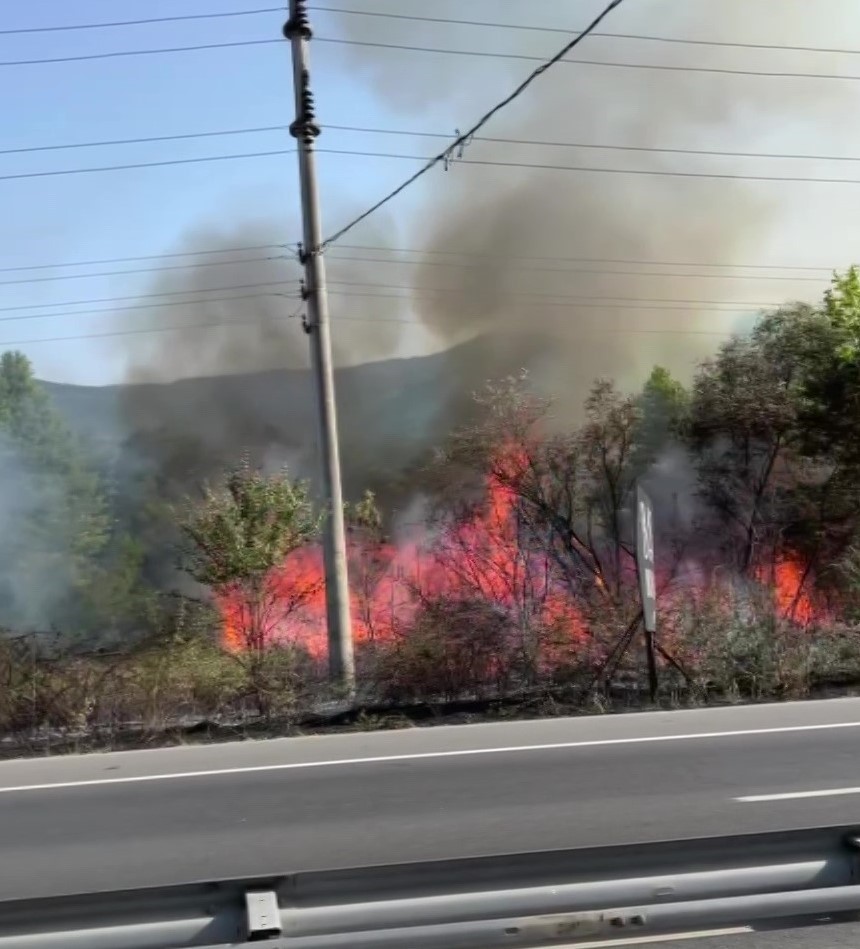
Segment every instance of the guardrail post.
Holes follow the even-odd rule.
[[[277,896],[275,892],[270,889],[265,891],[247,891],[245,895],[248,933],[248,941],[260,941],[276,938],[282,935],[282,930]]]

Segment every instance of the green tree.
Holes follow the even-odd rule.
[[[837,475],[852,478],[860,471],[860,274],[855,266],[843,275],[834,275],[831,288],[826,292],[823,309],[808,321],[805,343],[807,364],[803,382],[804,406],[804,446],[806,453],[826,457],[837,471]]]
[[[82,592],[81,607],[84,620],[83,634],[91,645],[95,640],[100,645],[129,644],[147,636],[163,625],[163,611],[159,592],[146,581],[143,571],[145,550],[142,543],[128,534],[114,530],[93,564],[89,582]]]
[[[717,519],[718,529],[740,571],[758,573],[787,556],[803,563],[805,580],[813,574],[820,577],[843,555],[860,525],[860,382],[857,359],[850,356],[851,327],[860,327],[860,313],[851,314],[857,305],[857,273],[852,271],[844,279],[837,276],[821,307],[794,303],[762,317],[749,338],[736,338],[723,346],[717,356],[702,366],[694,382],[687,432],[699,472],[701,493]]]
[[[683,429],[689,409],[690,396],[685,387],[664,367],[655,366],[645,383],[636,403],[641,416],[637,439],[643,453],[642,464],[646,463],[648,459],[658,456],[665,448],[679,437]]]
[[[580,429],[570,432],[554,431],[550,402],[533,394],[524,375],[486,386],[477,398],[483,415],[480,422],[456,433],[442,459],[445,473],[441,491],[448,496],[463,496],[451,488],[451,480],[475,484],[488,474],[517,497],[519,518],[530,527],[528,543],[547,553],[565,586],[596,613],[626,609],[628,571],[624,566],[632,561],[630,509],[631,494],[644,456],[636,442],[641,416],[634,399],[622,395],[611,382],[596,381],[585,405],[586,420]]]
[[[393,602],[385,603],[376,596],[379,586],[391,571],[395,548],[388,542],[384,531],[382,515],[373,492],[367,489],[358,502],[347,502],[344,507],[347,530],[347,547],[348,569],[354,619],[370,644],[376,643],[382,633],[392,633],[396,624],[396,610]]]
[[[270,644],[276,627],[318,591],[321,580],[296,577],[294,583],[281,572],[289,555],[317,537],[320,521],[310,500],[307,483],[293,481],[284,470],[270,477],[255,469],[245,460],[229,473],[222,487],[205,486],[200,503],[189,502],[180,521],[180,528],[187,542],[181,565],[195,580],[208,588],[234,612],[242,646],[251,653],[262,653]]]
[[[735,338],[723,345],[715,358],[703,364],[694,381],[690,411],[689,436],[698,470],[701,494],[717,518],[724,548],[742,574],[753,570],[778,540],[783,523],[787,493],[794,488],[798,475],[797,445],[801,407],[799,383],[802,376],[803,352],[784,346],[783,325],[765,322],[748,338]]]
[[[824,311],[830,323],[837,330],[845,334],[838,350],[839,357],[846,362],[855,361],[860,353],[860,270],[856,265],[851,267],[843,274],[834,273],[830,288],[825,292]]]
[[[600,531],[607,549],[604,557],[603,580],[613,590],[617,602],[621,601],[624,578],[623,564],[626,557],[633,558],[629,521],[626,516],[637,479],[648,467],[653,459],[638,440],[642,429],[642,414],[634,399],[619,392],[612,382],[598,379],[585,403],[586,421],[580,436],[581,454],[588,478],[587,489],[590,523]]]
[[[109,539],[110,519],[102,483],[77,442],[63,425],[44,388],[34,379],[29,361],[19,352],[4,352],[0,358],[0,466],[5,489],[0,502],[0,573],[4,577],[0,597],[0,614],[8,625],[57,625],[65,631],[79,631],[87,626],[83,599],[94,581],[95,566]]]

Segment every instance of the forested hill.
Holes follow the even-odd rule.
[[[264,463],[288,463],[297,473],[309,476],[315,471],[315,422],[312,381],[307,370],[285,370],[207,378],[189,378],[170,383],[90,387],[44,382],[57,409],[72,430],[83,437],[104,458],[142,461],[157,476],[189,486],[198,478],[220,471],[246,449]],[[361,491],[372,473],[404,468],[417,453],[443,435],[452,422],[466,411],[470,402],[472,368],[483,346],[477,341],[453,350],[425,357],[387,360],[338,370],[337,383],[342,451],[347,481]]]
[[[531,368],[534,383],[559,398],[559,410],[573,422],[579,416],[583,402],[596,375],[605,375],[637,389],[655,361],[643,350],[641,364],[631,365],[628,351],[611,343],[597,350],[584,343],[576,351],[554,339],[524,333],[519,335],[488,334],[431,356],[387,360],[341,369],[336,374],[345,485],[348,492],[362,492],[367,486],[385,492],[394,474],[405,471],[467,417],[473,408],[472,394],[488,381]],[[218,474],[245,449],[264,463],[287,463],[296,474],[312,477],[316,471],[313,391],[308,371],[283,371],[184,379],[174,383],[93,387],[44,383],[65,421],[105,458],[143,465],[163,479],[187,490],[204,476]],[[661,340],[660,362],[671,368],[691,362],[682,337]]]
[[[80,435],[105,458],[143,465],[160,478],[186,490],[202,478],[219,473],[246,449],[262,463],[287,463],[296,474],[313,477],[316,469],[313,394],[308,371],[286,370],[205,378],[188,378],[173,383],[95,387],[44,383],[54,403],[73,432]],[[570,348],[533,335],[514,336],[483,336],[443,352],[421,357],[388,360],[339,369],[336,376],[346,491],[354,493],[369,487],[385,492],[395,474],[405,471],[467,417],[472,407],[472,393],[489,380],[532,368],[534,382],[551,390],[565,412],[578,413],[595,375],[630,376],[633,386],[640,384],[651,365],[631,368],[610,345],[590,354],[587,373],[572,360]]]

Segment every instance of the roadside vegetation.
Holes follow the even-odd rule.
[[[0,567],[0,733],[10,754],[26,749],[170,740],[174,736],[344,726],[370,728],[438,717],[537,715],[642,707],[647,695],[635,560],[632,497],[641,483],[654,500],[658,575],[660,702],[668,706],[797,698],[860,686],[860,273],[855,268],[835,278],[819,307],[793,303],[761,317],[751,335],[732,338],[697,369],[689,389],[657,366],[639,393],[627,394],[610,381],[596,380],[573,430],[526,376],[493,381],[475,396],[474,412],[415,476],[414,495],[422,500],[420,524],[379,508],[371,493],[346,506],[358,677],[356,706],[345,712],[325,673],[324,592],[319,536],[322,520],[309,487],[283,471],[259,470],[238,445],[236,467],[189,499],[170,498],[150,472],[124,472],[66,432],[23,356],[9,352],[0,357],[0,459],[11,480],[0,513],[8,537]]]

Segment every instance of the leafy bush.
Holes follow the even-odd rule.
[[[485,697],[504,693],[510,684],[511,654],[510,630],[504,613],[483,601],[439,599],[425,602],[411,626],[394,639],[376,646],[371,671],[379,697],[388,702],[408,702],[450,700],[463,697]]]

